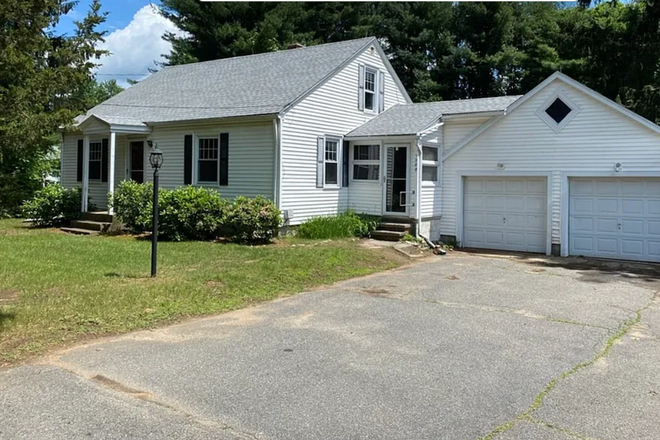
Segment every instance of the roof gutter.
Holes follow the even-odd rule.
[[[460,113],[443,115],[442,118],[443,120],[462,119],[469,119],[487,117],[503,116],[506,115],[506,109],[502,110],[498,110],[480,112],[464,113]]]

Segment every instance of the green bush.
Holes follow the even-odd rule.
[[[32,199],[24,203],[22,207],[22,215],[26,218],[32,219],[35,226],[45,227],[50,226],[58,226],[69,221],[80,217],[81,209],[82,192],[79,188],[71,189],[66,189],[58,185],[48,185],[35,193]]]
[[[159,195],[160,212],[159,217],[159,235],[172,240],[179,241],[186,239],[205,240],[214,239],[224,224],[229,208],[229,202],[221,198],[220,193],[211,189],[189,186],[185,186],[172,190],[163,190]]]
[[[311,239],[323,239],[353,237],[364,237],[369,235],[372,231],[376,229],[382,219],[378,216],[363,214],[357,214],[352,211],[348,211],[344,213],[334,216],[328,216],[316,217],[305,222],[298,227],[298,236]]]
[[[256,243],[262,243],[270,241],[278,232],[281,222],[281,214],[279,210],[273,202],[259,196],[251,199],[246,197],[237,197],[234,201],[228,214],[226,223],[230,231],[231,237],[238,241]]]
[[[127,181],[122,181],[110,198],[109,204],[112,205],[117,219],[121,222],[133,233],[143,233],[151,230],[152,226],[153,196],[153,185],[149,183],[142,184],[129,180]]]

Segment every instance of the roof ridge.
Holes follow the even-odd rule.
[[[491,97],[473,98],[469,98],[449,100],[431,101],[417,103],[405,104],[402,105],[417,105],[440,104],[444,103],[467,102],[472,102],[476,101],[497,99],[504,98],[518,98],[524,95],[503,95],[499,96]]]
[[[216,59],[184,64],[163,67],[163,70],[169,70],[194,65],[198,65],[210,63],[219,63],[224,61],[241,59],[251,57],[264,57],[282,54],[294,51],[297,53],[301,51],[305,51],[308,49],[313,49],[330,46],[351,43],[359,41],[376,40],[376,36],[371,36],[360,38],[319,44],[292,49],[287,49],[244,55]]]

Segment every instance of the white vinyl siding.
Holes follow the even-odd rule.
[[[357,191],[354,196],[354,188],[358,187],[352,181],[348,188],[330,189],[316,187],[317,159],[317,137],[327,135],[341,136],[363,124],[376,114],[358,110],[358,77],[360,64],[372,66],[384,72],[385,86],[384,100],[386,108],[406,102],[404,95],[388,72],[377,51],[372,52],[367,48],[364,52],[343,69],[286,113],[283,118],[282,127],[282,144],[281,209],[294,211],[289,224],[296,225],[313,216],[336,214],[349,208],[359,212],[368,212],[381,213],[377,209],[381,204],[382,191],[380,186],[376,185],[365,192]]]
[[[65,133],[63,136],[63,142],[61,156],[61,185],[66,188],[74,188],[78,187],[82,188],[82,182],[77,182],[77,150],[78,140],[83,138],[82,134],[78,133]],[[105,210],[107,206],[108,182],[102,182],[99,180],[89,180],[89,193],[92,204],[98,209]],[[127,147],[127,136],[117,135],[116,143],[115,187],[121,181],[125,179],[126,166],[125,157],[125,150]],[[90,142],[102,142],[102,138],[107,137],[109,140],[109,133],[107,136],[97,135],[90,136]]]
[[[193,148],[198,149],[199,139],[210,138],[218,139],[220,133],[228,133],[228,186],[220,186],[215,182],[200,182],[199,186],[217,189],[223,197],[231,199],[240,195],[251,197],[261,195],[270,199],[274,198],[275,138],[272,120],[253,122],[216,124],[163,126],[155,126],[149,138],[158,144],[159,149],[163,152],[163,165],[160,171],[160,185],[164,188],[175,188],[184,184],[184,136],[194,135]],[[150,183],[153,179],[149,168],[144,180]],[[197,167],[196,159],[192,166]],[[146,167],[150,168],[147,161]]]
[[[560,80],[556,80],[450,157],[444,161],[442,180],[443,192],[441,234],[457,236],[457,208],[458,204],[457,183],[462,172],[506,175],[547,174],[551,175],[552,201],[550,208],[552,244],[559,244],[561,239],[562,194],[569,189],[563,187],[564,176],[577,173],[592,173],[605,176],[622,176],[626,173],[649,174],[657,173],[660,166],[660,136],[637,122],[606,106]],[[550,95],[556,93],[558,88],[582,109],[558,134],[535,113]],[[623,167],[621,173],[614,172],[614,163],[622,163]],[[449,121],[444,127],[446,141],[452,125]],[[502,164],[503,169],[498,169],[498,163]],[[562,243],[563,250],[569,243]]]

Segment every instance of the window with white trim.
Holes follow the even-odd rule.
[[[219,140],[216,136],[215,138],[198,138],[198,153],[197,157],[198,165],[197,181],[200,183],[213,183],[217,184],[218,180],[219,160]]]
[[[328,186],[334,186],[339,184],[339,169],[338,165],[339,147],[340,142],[339,139],[331,138],[326,137],[325,142],[324,167],[324,184]]]
[[[354,145],[353,150],[353,180],[360,181],[379,181],[380,164],[380,145]]]
[[[89,147],[89,180],[101,180],[102,156],[102,142],[90,142]]]
[[[438,182],[440,165],[439,158],[439,147],[422,146],[422,181],[430,184],[434,184]]]
[[[377,102],[376,83],[378,74],[377,70],[369,67],[365,67],[364,82],[364,106],[365,110],[376,111],[377,107]]]

